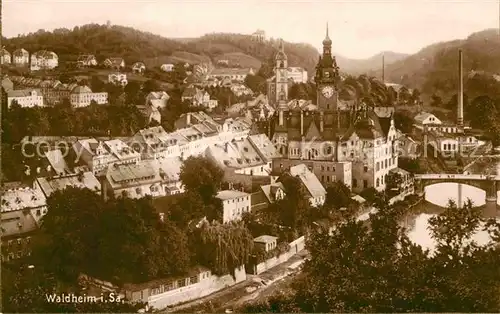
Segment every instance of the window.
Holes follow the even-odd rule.
[[[327,170],[328,171],[330,171],[330,167],[328,165]]]
[[[368,166],[364,166],[364,171],[365,173],[368,172]]]
[[[353,187],[356,188],[357,188],[357,180],[355,179],[353,179]]]
[[[331,176],[332,180],[331,178],[332,182],[334,182],[336,181],[336,176],[334,175]]]
[[[380,181],[378,177],[376,180],[376,187],[379,187],[380,183]]]
[[[190,278],[190,284],[195,284],[199,282],[199,280],[198,275],[196,275],[191,277]]]
[[[363,180],[363,187],[366,188],[368,187],[368,181],[367,180]]]
[[[326,178],[328,183],[329,181],[330,183],[330,177],[328,176]]]
[[[380,166],[379,162],[376,162],[376,171],[379,171],[380,167]]]
[[[177,281],[177,286],[178,288],[186,286],[186,278],[184,278]]]
[[[388,164],[388,162],[386,159],[384,162],[384,168],[387,168]]]
[[[324,182],[325,178],[325,177],[323,174],[321,177],[321,181]]]
[[[321,166],[321,171],[324,171],[325,167],[324,169],[324,166]]]

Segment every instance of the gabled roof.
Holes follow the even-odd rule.
[[[433,114],[426,112],[421,112],[415,116],[414,119],[415,121],[419,123],[423,123],[427,118],[435,116]]]
[[[291,167],[289,171],[291,175],[300,179],[302,183],[306,188],[309,193],[312,197],[318,197],[326,195],[326,190],[318,179],[308,168],[305,164],[300,164],[295,166]]]

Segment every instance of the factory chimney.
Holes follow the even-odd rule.
[[[459,88],[457,98],[457,104],[458,102],[457,111],[457,123],[459,127],[463,127],[463,53],[461,49],[459,49],[459,66],[458,70]]]
[[[385,54],[382,54],[382,83],[385,83]]]

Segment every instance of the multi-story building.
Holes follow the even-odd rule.
[[[304,69],[300,67],[288,67],[287,72],[288,78],[290,78],[293,82],[294,83],[307,83],[308,79],[308,72]]]
[[[177,194],[183,191],[179,176],[180,170],[182,163],[179,158],[172,158],[161,160],[142,160],[133,164],[117,164],[108,168],[103,185],[103,191],[105,199],[113,196],[116,197],[141,198],[146,196],[159,197],[169,195]]]
[[[96,66],[98,63],[94,55],[90,54],[88,55],[80,55],[77,60],[77,65],[80,67],[85,67]]]
[[[388,171],[397,167],[397,138],[392,115],[377,116],[378,111],[367,108],[358,108],[354,103],[342,102],[338,100],[340,77],[339,70],[331,49],[332,42],[328,35],[328,30],[323,45],[323,53],[318,62],[315,79],[318,91],[315,110],[291,110],[286,102],[286,88],[277,99],[278,103],[277,115],[274,120],[274,131],[272,139],[286,159],[293,160],[307,160],[309,165],[319,178],[324,178],[323,183],[327,183],[333,179],[344,182],[357,192],[367,188],[373,187],[380,191],[385,189],[385,181]],[[282,48],[276,57],[277,71],[286,59]],[[349,184],[349,166],[351,170],[352,184]],[[330,173],[324,169],[336,169]],[[286,71],[284,66],[283,73],[287,78]],[[281,81],[284,86],[285,79]]]
[[[288,171],[291,176],[296,177],[300,180],[308,195],[310,204],[315,207],[323,205],[326,199],[326,190],[316,176],[309,170],[307,166],[303,164],[299,164],[290,168]],[[286,195],[286,189],[285,192]]]
[[[117,85],[125,86],[128,84],[127,75],[123,73],[113,73],[108,75],[108,82]]]
[[[250,212],[251,208],[251,195],[247,193],[241,191],[231,190],[225,190],[217,192],[216,198],[220,199],[223,205],[223,209],[222,222],[227,223],[233,221],[241,220],[244,212]]]
[[[93,138],[89,139],[79,140],[74,143],[73,146],[77,159],[85,163],[94,175],[103,175],[110,166],[117,164],[126,164],[137,163],[141,158],[140,153],[135,151],[122,141],[117,139],[106,141],[99,141]]]
[[[48,177],[41,177],[36,179],[34,183],[34,188],[42,192],[46,196],[44,197],[48,197],[54,192],[63,190],[68,187],[86,188],[98,194],[102,193],[101,192],[101,184],[91,171],[81,172],[76,173],[64,174]]]
[[[1,64],[10,64],[12,60],[11,55],[5,48],[2,48],[1,52],[0,59]]]
[[[71,91],[70,96],[70,102],[72,106],[77,107],[84,107],[89,106],[93,102],[100,105],[108,103],[108,93],[106,92],[95,93],[87,86],[77,86]]]
[[[18,49],[16,49],[12,54],[13,60],[13,64],[16,66],[25,67],[29,66],[29,60],[30,62],[29,56],[29,52],[22,48]]]
[[[12,104],[14,102],[23,107],[44,107],[44,101],[43,96],[40,90],[34,89],[25,89],[23,90],[12,90],[7,92],[7,104],[9,108]]]
[[[215,78],[219,80],[228,79],[239,82],[244,82],[246,78],[249,74],[252,75],[254,74],[254,70],[251,68],[215,68],[208,74],[207,79],[211,78]]]
[[[109,68],[112,68],[118,70],[123,69],[125,66],[125,62],[123,58],[115,57],[113,58],[108,58],[104,60],[103,65]]]
[[[134,73],[143,74],[145,72],[146,68],[145,64],[142,62],[137,62],[132,65],[132,70]]]
[[[47,212],[46,198],[40,191],[29,187],[19,187],[2,191],[1,218],[2,257],[2,261],[7,261],[31,255],[31,239],[38,229],[41,219]]]
[[[54,52],[45,50],[41,50],[36,52],[31,55],[31,61],[30,70],[33,71],[44,70],[48,70],[56,68],[58,65],[58,56]]]

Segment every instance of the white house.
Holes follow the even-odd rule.
[[[10,64],[12,60],[11,55],[5,48],[2,48],[1,52],[0,59],[1,64]]]
[[[48,69],[53,69],[57,67],[58,65],[58,56],[54,52],[45,50],[40,50],[42,51],[38,51],[31,55],[31,63],[30,70],[33,71]]]
[[[120,140],[99,141],[93,138],[88,139],[77,140],[73,145],[73,149],[77,157],[77,161],[81,161],[96,175],[101,175],[106,172],[109,166],[117,164],[127,164],[139,162],[141,158],[141,154],[133,150],[126,144]]]
[[[232,221],[241,220],[243,213],[250,212],[251,206],[251,198],[250,194],[241,191],[231,190],[224,190],[217,193],[216,197],[222,201],[223,205],[223,223],[227,223]]]
[[[288,67],[287,72],[288,78],[293,80],[294,83],[307,83],[308,79],[308,72],[304,69],[300,67]]]
[[[168,72],[172,72],[174,68],[174,64],[162,64],[160,68],[161,68],[162,71]]]
[[[437,118],[434,114],[425,112],[421,112],[414,117],[414,120],[417,127],[422,128],[423,126],[432,125],[441,125],[442,121]]]
[[[143,74],[145,72],[146,68],[145,64],[142,62],[135,62],[132,67],[132,71],[135,73]]]
[[[12,90],[7,92],[7,104],[9,108],[14,101],[22,107],[44,107],[44,101],[43,94],[39,90],[35,89],[27,89],[23,90]]]
[[[13,64],[16,66],[28,66],[29,64],[30,59],[29,58],[29,52],[22,48],[18,49],[16,49],[12,54],[13,60]]]
[[[105,67],[112,68],[118,70],[123,69],[125,66],[125,62],[123,58],[117,57],[113,57],[115,58],[111,58],[105,59],[103,63]]]
[[[19,210],[29,211],[33,216],[38,223],[47,212],[46,198],[42,191],[39,190],[32,187],[19,187],[21,188],[10,189],[2,191],[1,212],[4,213],[12,211],[21,211]]]
[[[71,91],[70,96],[70,102],[72,106],[77,107],[85,107],[90,105],[92,101],[93,101],[100,105],[108,103],[108,92],[93,93],[91,89],[87,86],[77,86]]]
[[[128,84],[127,75],[123,73],[112,73],[108,75],[108,82],[116,85],[120,85],[124,86]]]
[[[95,57],[96,56],[89,54],[91,55],[80,55],[77,60],[77,65],[81,67],[96,66],[98,63]]]

